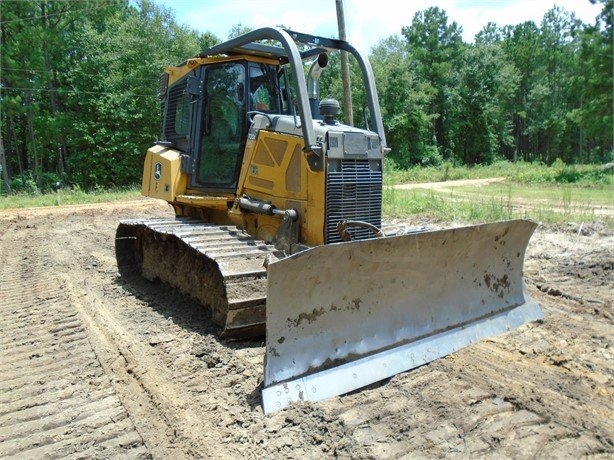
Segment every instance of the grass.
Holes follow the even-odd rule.
[[[86,192],[79,189],[62,189],[56,192],[48,193],[39,193],[33,194],[19,193],[8,195],[0,195],[0,209],[22,208],[83,204],[100,203],[118,201],[129,199],[135,199],[141,196],[140,191],[140,187],[129,187],[110,190],[98,190],[91,192]]]
[[[467,187],[463,186],[452,189],[459,193],[471,195],[477,198],[485,193],[494,196],[507,196],[522,200],[530,200],[534,203],[538,201],[554,203],[562,201],[568,201],[581,202],[591,205],[614,205],[614,185],[608,185],[598,184],[592,187],[579,186],[572,184],[525,184],[509,181],[501,183],[494,183],[490,184],[485,188]]]
[[[583,165],[569,166],[558,160],[551,166],[540,164],[499,162],[489,166],[457,167],[449,164],[438,167],[398,170],[393,163],[387,160],[385,167],[385,184],[383,196],[383,210],[385,215],[393,217],[423,216],[443,221],[483,222],[516,218],[528,218],[544,222],[564,222],[573,221],[584,222],[603,221],[614,228],[612,213],[614,206],[614,176],[611,171],[598,165]],[[87,193],[78,189],[64,189],[53,193],[0,195],[0,209],[66,205],[116,201],[140,198],[140,189],[136,187],[96,191]],[[440,190],[427,190],[423,189],[401,190],[390,187],[395,184],[417,182],[436,182],[445,180],[490,178],[491,177],[507,177],[506,181],[478,187],[457,187]],[[600,208],[608,208],[609,212],[604,214]]]
[[[486,166],[460,167],[448,163],[438,167],[414,168],[400,171],[392,161],[385,164],[385,188],[383,198],[384,214],[395,217],[405,217],[409,215],[418,215],[443,221],[464,221],[468,222],[501,220],[515,218],[528,218],[543,222],[559,222],[578,221],[583,222],[604,221],[610,226],[614,226],[612,211],[614,207],[614,175],[610,169],[597,165],[567,165],[558,159],[550,166],[534,163],[511,163],[503,161]],[[504,177],[505,181],[478,187],[457,187],[438,190],[415,189],[409,190],[400,190],[390,187],[397,184],[410,183],[441,182],[450,180],[491,178]]]
[[[458,166],[448,163],[435,167],[415,167],[403,170],[397,168],[394,162],[387,159],[385,165],[385,182],[389,184],[436,182],[452,180],[503,177],[515,182],[529,184],[542,184],[573,183],[578,185],[591,186],[599,184],[608,185],[614,184],[614,176],[611,169],[605,169],[600,165],[567,165],[559,159],[550,166],[539,163],[532,163],[522,162],[512,163],[505,161],[496,162],[491,165]]]
[[[520,218],[526,218],[548,223],[604,221],[609,227],[614,227],[614,185],[603,185],[591,188],[570,185],[528,184],[507,181],[478,187],[458,187],[442,190],[429,190],[423,189],[401,190],[390,187],[385,187],[383,199],[384,214],[395,217],[405,217],[409,215],[419,215],[443,221],[482,222]],[[609,213],[602,212],[606,207]]]

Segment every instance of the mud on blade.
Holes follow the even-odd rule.
[[[530,321],[542,318],[541,308],[524,291],[523,272],[525,251],[536,224],[524,219],[445,230],[317,247],[268,265],[266,364],[262,405],[267,414],[299,400],[317,401],[342,394],[429,362],[487,337],[497,335]]]

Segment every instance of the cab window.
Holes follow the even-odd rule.
[[[240,63],[229,63],[206,68],[204,84],[204,100],[202,116],[202,139],[198,164],[198,182],[206,187],[230,188],[235,187],[239,172],[243,134],[245,128],[246,112],[245,89],[245,66]]]
[[[277,89],[277,66],[258,63],[249,63],[250,91],[250,110],[269,112],[280,113],[279,106],[279,92]]]

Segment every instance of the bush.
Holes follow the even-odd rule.
[[[531,163],[519,162],[510,164],[510,167],[505,176],[516,182],[528,184],[574,184],[584,186],[599,184],[607,185],[612,184],[614,180],[614,176],[611,170],[600,165],[568,165],[560,159],[556,159],[549,167],[541,162]]]
[[[30,171],[21,175],[14,176],[10,181],[10,185],[13,192],[29,194],[36,194],[53,192],[62,186],[62,180],[59,174],[47,172],[41,173],[37,181],[34,176],[33,172]]]
[[[422,158],[420,160],[420,164],[423,166],[437,166],[441,165],[442,161],[442,156],[437,147],[433,145],[425,147]]]
[[[10,186],[12,191],[17,193],[34,194],[38,193],[39,191],[35,181],[33,177],[29,173],[27,174],[20,175],[13,177],[10,181]]]

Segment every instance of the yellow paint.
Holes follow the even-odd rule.
[[[224,63],[244,60],[276,65],[280,64],[277,60],[271,59],[257,58],[246,55],[238,55],[229,57],[221,56],[202,58],[197,57],[188,59],[186,62],[179,66],[169,66],[164,68],[164,72],[169,75],[168,85],[170,86],[196,68],[202,65],[213,64],[222,62]]]
[[[156,145],[148,150],[145,161],[142,188],[143,195],[162,199],[172,204],[177,215],[198,217],[220,224],[233,223],[257,238],[270,242],[274,237],[281,222],[281,216],[270,216],[242,211],[235,200],[245,194],[253,198],[271,203],[280,210],[292,208],[298,210],[300,222],[300,242],[309,245],[319,245],[324,243],[325,176],[324,171],[311,171],[303,151],[304,144],[301,136],[273,132],[262,129],[247,139],[237,190],[232,193],[207,195],[205,191],[188,188],[188,175],[181,172],[181,152],[172,148]],[[164,70],[169,76],[168,82],[169,86],[200,66],[222,62],[245,60],[279,65],[279,61],[248,56],[218,57],[191,58],[179,67],[168,67]]]
[[[158,198],[170,202],[174,200],[176,196],[186,192],[187,176],[180,173],[180,167],[181,161],[180,152],[163,146],[156,145],[148,149],[145,159],[142,188],[142,194],[149,197]]]
[[[301,242],[310,245],[324,244],[324,204],[325,182],[324,172],[315,172],[310,170],[302,149],[304,145],[301,137],[261,130],[258,134],[257,139],[248,141],[239,182],[238,196],[245,195],[271,203],[279,209],[298,208],[301,224]],[[257,235],[275,233],[282,219],[276,216],[244,215],[243,220],[246,230],[251,234]],[[260,227],[269,229],[272,225],[276,230],[263,231]]]
[[[227,211],[229,207],[229,201],[232,205],[233,200],[226,197],[210,196],[188,195],[179,195],[173,200],[177,203],[180,203],[198,207],[203,207],[216,210]]]

